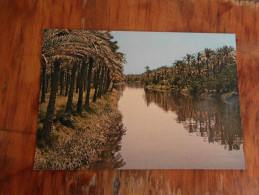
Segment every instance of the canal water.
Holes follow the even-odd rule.
[[[126,132],[121,141],[121,148],[119,152],[125,163],[120,169],[245,169],[243,146],[242,129],[241,125],[239,103],[238,98],[230,98],[229,102],[224,101],[219,98],[206,98],[177,95],[170,93],[153,91],[142,88],[125,86],[120,92],[121,96],[118,103],[118,107],[122,115],[122,122]]]

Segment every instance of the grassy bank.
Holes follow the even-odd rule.
[[[121,115],[117,107],[119,96],[118,91],[113,90],[113,92],[109,92],[95,102],[91,102],[91,107],[88,111],[83,111],[81,116],[76,113],[76,103],[78,97],[76,93],[73,100],[73,111],[71,119],[69,123],[64,123],[63,117],[67,99],[67,97],[61,96],[57,96],[55,117],[53,123],[53,129],[51,137],[51,143],[46,143],[40,140],[40,136],[38,136],[35,158],[35,169],[82,169],[95,168],[95,166],[100,164],[103,160],[103,155],[111,155],[111,158],[104,158],[113,162],[107,163],[106,164],[111,166],[105,168],[115,168],[123,163],[118,157],[112,156],[118,149],[118,144],[120,141],[124,132],[121,122]],[[47,103],[40,104],[39,114],[38,132],[42,127],[44,118],[46,113]]]

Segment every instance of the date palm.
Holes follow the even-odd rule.
[[[98,63],[92,62],[99,59],[103,62],[97,65],[104,67],[103,68],[107,73],[101,79],[105,78],[101,84],[102,85],[100,89],[104,89],[104,86],[110,78],[107,75],[109,69],[109,75],[113,75],[111,73],[115,72],[122,67],[123,60],[122,55],[116,52],[117,48],[116,44],[110,41],[111,37],[108,31],[82,31],[60,30],[53,29],[51,30],[45,30],[44,33],[43,48],[42,52],[46,57],[50,63],[48,63],[49,69],[53,70],[51,81],[51,92],[47,111],[43,127],[44,137],[47,137],[51,132],[53,118],[55,110],[55,104],[56,94],[58,90],[58,83],[60,70],[68,69],[72,69],[70,87],[66,109],[66,113],[69,119],[71,114],[75,81],[75,74],[77,69],[81,67],[81,70],[79,76],[79,91],[78,105],[77,109],[80,114],[82,110],[83,84],[84,77],[88,76],[88,82],[87,97],[89,101],[89,97],[91,82],[91,76],[92,72],[91,69],[95,68],[94,65]],[[87,64],[89,60],[89,70],[87,75],[86,75],[85,71]],[[85,104],[89,106],[89,102]]]
[[[221,49],[221,50],[223,57],[223,64],[224,66],[228,66],[235,58],[235,49],[231,46],[227,47],[229,46],[223,46]]]
[[[202,58],[201,54],[202,56],[201,52],[198,52],[196,56],[197,63],[198,73],[200,77],[201,73],[201,62],[200,64],[201,61],[201,56]]]
[[[185,55],[184,59],[187,64],[189,72],[189,77],[191,74],[191,64],[194,59],[194,56],[190,54],[186,54],[186,57]]]
[[[94,64],[94,62],[93,58],[89,58],[89,62],[87,76],[87,91],[85,103],[85,107],[87,110],[90,106],[90,92],[91,88],[92,76],[92,72]]]
[[[41,83],[42,81],[41,86],[42,93],[41,96],[41,103],[45,102],[46,85],[46,72],[47,66],[46,68],[47,64],[47,61],[44,55],[42,55],[42,59],[41,66],[42,66],[41,73]]]
[[[209,77],[210,73],[210,62],[213,52],[211,49],[205,48],[204,52],[206,64],[207,73],[207,77]]]

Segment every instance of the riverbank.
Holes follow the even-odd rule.
[[[144,88],[153,90],[158,91],[164,92],[168,92],[172,91],[172,88],[167,87],[169,86],[163,85],[164,86],[160,85],[146,85],[148,86],[144,86]]]
[[[234,92],[225,93],[219,94],[215,93],[215,91],[206,91],[203,93],[199,94],[200,97],[204,97],[208,98],[218,96],[216,97],[220,97],[225,101],[232,101],[232,99],[235,99],[235,102],[237,101],[236,99],[238,99],[238,93]],[[167,86],[155,85],[150,85],[143,87],[150,90],[158,91],[159,92],[168,92],[173,93],[171,92],[176,92],[182,95],[187,96],[191,95],[188,90],[189,89],[183,89],[180,91],[174,89]]]
[[[119,98],[119,92],[113,89],[113,92],[109,92],[99,99],[94,103],[91,103],[91,108],[87,111],[83,111],[81,116],[73,112],[70,124],[64,124],[62,118],[67,98],[63,96],[58,96],[56,104],[56,114],[54,119],[52,135],[52,144],[48,145],[38,139],[35,155],[35,169],[49,169],[60,170],[65,169],[69,170],[76,169],[84,169],[95,168],[96,165],[100,166],[100,162],[104,161],[103,156],[114,154],[112,151],[118,150],[118,145],[125,131],[124,130],[121,123],[122,117],[117,106]],[[39,128],[41,128],[44,116],[46,111],[47,103],[42,103],[39,108]],[[106,168],[118,168],[112,166],[120,166],[123,162],[117,159],[118,163],[108,164],[111,166]],[[73,102],[73,110],[76,110],[77,93],[75,94]],[[105,160],[114,160],[112,155],[110,158]]]

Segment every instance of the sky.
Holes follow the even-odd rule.
[[[126,60],[127,62],[124,66],[124,74],[142,74],[145,70],[144,66],[149,66],[151,70],[163,66],[172,66],[172,63],[176,60],[181,60],[187,53],[194,54],[205,49],[205,48],[216,49],[225,45],[230,46],[236,47],[235,34],[210,33],[183,33],[161,32],[147,32],[125,31],[112,31],[113,41],[118,41],[119,51],[126,54]]]

